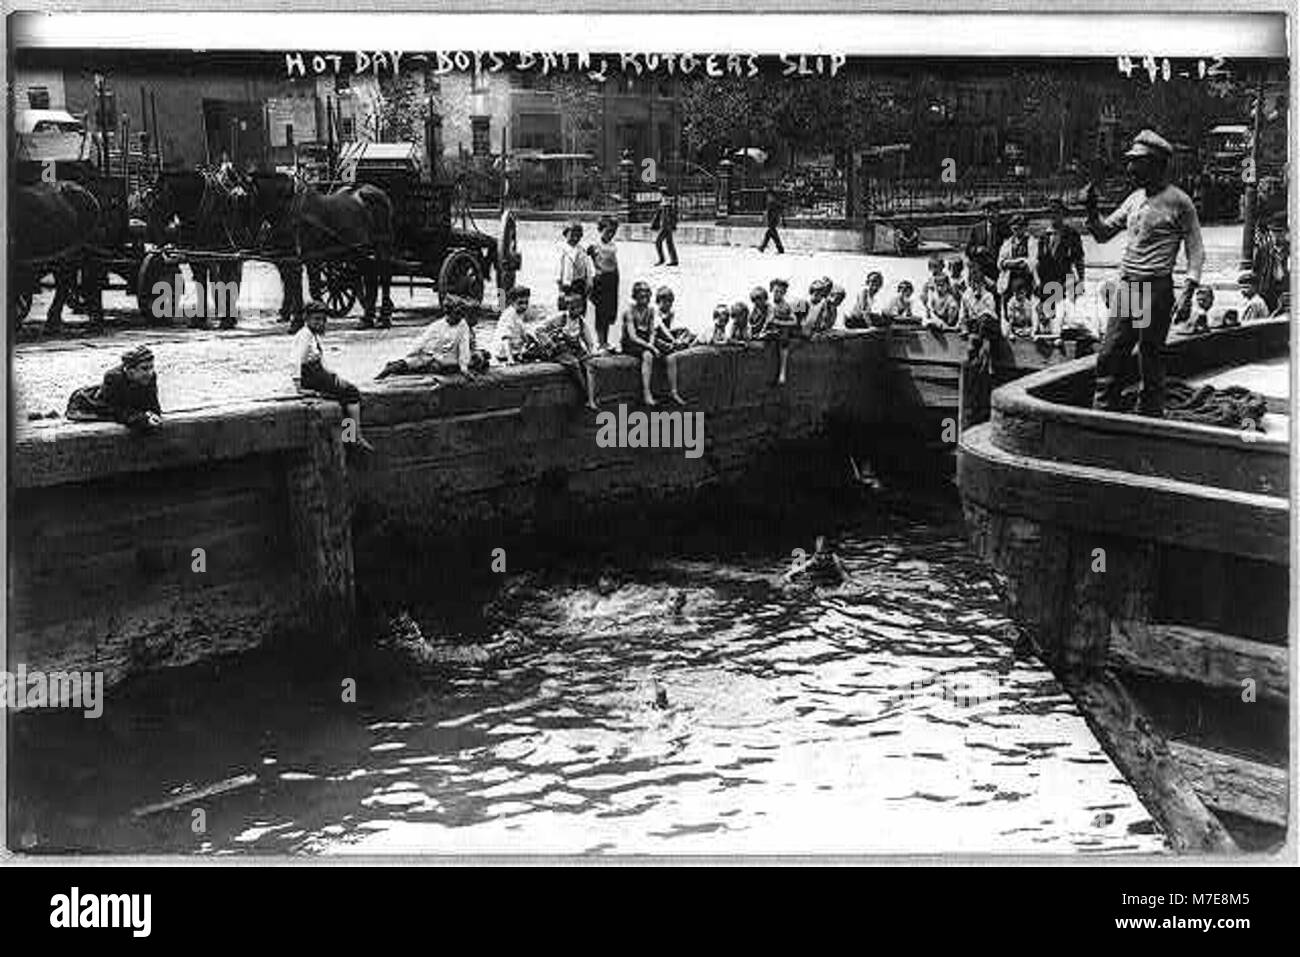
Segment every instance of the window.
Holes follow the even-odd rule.
[[[338,118],[338,136],[341,141],[352,141],[355,137],[355,126],[353,117],[341,117]]]
[[[50,96],[48,88],[44,86],[30,86],[27,91],[28,102],[31,109],[50,109]]]
[[[475,116],[471,118],[472,138],[472,153],[476,156],[486,156],[490,154],[490,118],[485,116]]]
[[[293,148],[295,144],[294,137],[294,128],[292,123],[285,124],[285,145],[290,148]]]
[[[513,138],[515,147],[521,149],[559,152],[561,147],[561,119],[559,113],[533,113],[521,112],[518,116]]]
[[[471,93],[484,93],[488,91],[489,83],[487,70],[473,70],[470,75],[471,79]]]

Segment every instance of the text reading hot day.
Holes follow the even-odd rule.
[[[772,56],[753,53],[625,53],[606,55],[583,53],[466,51],[408,52],[398,51],[355,51],[350,53],[285,52],[286,74],[292,78],[322,75],[399,73],[404,69],[431,69],[435,75],[457,72],[494,73],[509,69],[521,72],[580,72],[599,82],[613,73],[640,75],[647,74],[754,77],[766,66],[779,67],[780,75],[835,77],[848,60],[845,54],[782,53]]]

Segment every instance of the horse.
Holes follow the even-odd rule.
[[[184,171],[164,171],[144,202],[149,238],[158,244],[176,244],[219,253],[233,253],[251,244],[255,205],[246,181],[237,175],[226,175],[214,168]],[[233,328],[237,318],[237,296],[223,295],[221,289],[237,289],[242,276],[242,263],[236,259],[208,261],[199,258],[188,261],[196,287],[198,308],[189,325],[204,329],[209,311],[208,288],[210,278],[222,284],[216,288],[214,315],[222,328]]]
[[[301,269],[305,264],[310,274],[328,261],[346,260],[357,268],[362,282],[363,328],[374,327],[376,300],[381,296],[379,325],[389,326],[393,309],[391,297],[392,257],[394,238],[392,202],[383,190],[369,183],[342,187],[328,194],[320,193],[299,178],[283,174],[262,174],[253,176],[253,193],[261,224],[261,234],[272,250],[289,255],[278,268],[284,291],[281,319],[291,318],[298,324],[303,313]],[[318,295],[320,280],[313,276],[313,296]]]
[[[10,224],[10,242],[13,290],[18,298],[30,297],[43,274],[53,272],[55,279],[55,294],[47,312],[46,331],[55,331],[62,325],[62,312],[70,291],[79,284],[92,325],[98,326],[103,320],[100,269],[95,257],[93,245],[100,226],[101,207],[94,195],[81,185],[67,180],[19,185],[13,191],[14,209]],[[21,325],[22,309],[14,308],[15,329]]]

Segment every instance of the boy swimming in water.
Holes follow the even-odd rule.
[[[834,587],[849,581],[850,575],[847,569],[832,549],[825,535],[817,535],[815,542],[815,550],[812,555],[795,562],[785,576],[785,581],[790,582],[804,580],[816,587]]]

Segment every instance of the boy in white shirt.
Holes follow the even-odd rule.
[[[375,378],[380,379],[399,374],[440,373],[448,374],[458,372],[467,379],[477,378],[470,368],[472,357],[471,332],[464,318],[465,304],[454,300],[448,303],[445,317],[435,321],[426,328],[406,357],[388,363]]]
[[[1243,304],[1240,315],[1242,323],[1268,318],[1269,310],[1267,303],[1258,292],[1258,282],[1253,272],[1246,272],[1239,276],[1238,283],[1243,300]]]
[[[972,262],[969,273],[969,284],[965,295],[962,300],[960,314],[963,331],[969,335],[975,335],[985,338],[997,335],[1000,329],[996,299],[985,280],[982,267],[976,262]]]
[[[355,444],[367,452],[373,451],[373,447],[361,434],[360,394],[356,386],[323,367],[323,354],[320,337],[324,333],[327,315],[325,308],[318,303],[311,303],[304,307],[304,324],[293,337],[290,351],[291,375],[296,388],[315,392],[337,399],[342,407],[346,421],[351,420],[355,428]],[[350,430],[345,430],[344,435],[348,435]]]
[[[493,353],[497,359],[507,365],[515,364],[521,355],[525,344],[526,320],[530,302],[531,292],[527,286],[516,286],[506,294],[507,307],[500,315],[495,332],[495,346]]]

